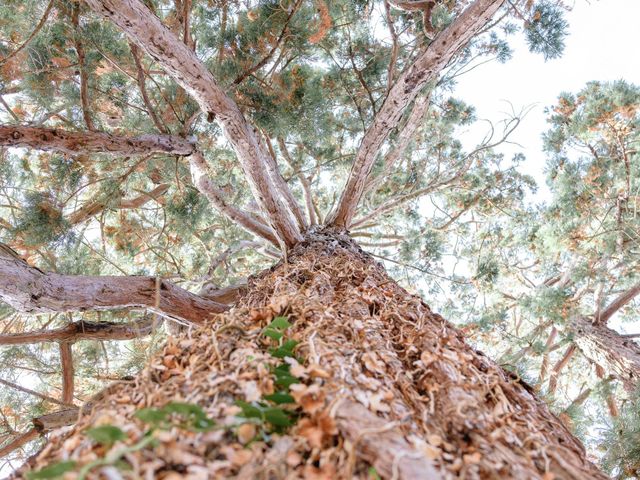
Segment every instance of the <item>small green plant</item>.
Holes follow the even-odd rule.
[[[165,430],[170,428],[176,426],[185,430],[200,432],[208,431],[215,427],[215,422],[206,415],[202,408],[194,404],[178,402],[171,402],[159,409],[151,408],[144,408],[135,413],[134,416],[145,423],[150,424],[152,428]]]
[[[77,464],[75,461],[62,461],[48,466],[40,470],[35,472],[28,472],[26,476],[29,480],[52,479],[60,478],[63,474],[74,470]]]

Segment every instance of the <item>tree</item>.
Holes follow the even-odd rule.
[[[4,145],[44,150],[47,154],[7,153],[3,179],[19,194],[6,194],[10,218],[2,220],[10,246],[2,246],[0,292],[5,301],[20,311],[59,314],[87,310],[147,310],[170,321],[199,327],[171,335],[133,379],[124,379],[75,406],[79,340],[84,338],[125,339],[144,334],[158,325],[141,320],[72,323],[53,329],[16,314],[16,323],[32,327],[0,336],[4,345],[57,342],[62,378],[56,397],[4,380],[15,390],[66,407],[52,418],[39,415],[28,430],[15,431],[5,419],[8,437],[2,453],[10,453],[41,433],[77,419],[72,429],[50,432],[47,444],[28,464],[38,478],[73,472],[79,477],[132,476],[249,477],[300,475],[309,478],[361,477],[438,478],[452,475],[524,478],[605,478],[588,459],[581,444],[524,382],[466,344],[463,335],[419,299],[398,286],[354,238],[373,238],[372,249],[424,234],[416,200],[431,193],[453,206],[440,229],[445,230],[469,209],[507,206],[529,183],[515,168],[503,168],[491,140],[467,154],[453,137],[455,127],[472,119],[472,108],[443,94],[463,68],[483,54],[504,60],[510,55],[504,37],[514,31],[511,15],[530,26],[546,19],[532,3],[491,0],[442,4],[411,13],[418,2],[261,2],[248,9],[233,1],[145,4],[137,0],[87,0],[86,4],[50,2],[42,11],[41,22],[7,53],[2,67],[6,93],[18,96],[2,104],[15,123],[3,130]],[[250,248],[255,268],[275,256],[278,263],[234,285],[229,271],[224,289],[214,282],[232,256]],[[391,43],[385,46],[360,20],[371,22],[383,11]],[[345,186],[327,185],[328,166],[337,174],[350,169]],[[29,6],[2,13],[19,25],[32,13]],[[537,30],[536,41],[550,29],[556,50],[561,38],[556,21]],[[118,264],[120,256],[141,267],[132,276]],[[127,201],[124,190],[137,190],[137,197]],[[409,251],[429,246],[412,242]],[[201,275],[182,282],[187,272]]]
[[[607,452],[605,464],[612,474],[625,478],[637,475],[638,425],[633,423],[640,373],[640,350],[637,332],[624,333],[625,323],[634,321],[638,316],[637,231],[637,184],[640,89],[621,80],[612,83],[591,82],[577,93],[563,93],[554,107],[548,109],[550,128],[544,136],[548,157],[547,172],[552,201],[534,208],[526,208],[523,203],[504,216],[487,221],[474,237],[467,238],[465,255],[476,264],[475,288],[489,306],[482,311],[467,304],[473,322],[466,327],[492,344],[493,331],[510,340],[500,342],[501,362],[515,367],[552,401],[555,410],[572,416],[575,422],[584,421],[583,403],[589,404],[597,421],[611,426],[605,436],[592,438],[591,442],[600,442]]]

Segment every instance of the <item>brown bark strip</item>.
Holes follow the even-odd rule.
[[[640,282],[639,282],[621,294],[608,305],[604,310],[600,311],[595,320],[595,322],[601,325],[606,325],[612,316],[619,310],[635,298],[640,292]]]
[[[128,209],[135,209],[141,207],[150,201],[159,199],[170,188],[170,184],[161,184],[152,190],[134,198],[128,200],[124,199],[120,200],[119,205],[107,205],[99,201],[87,203],[80,208],[69,215],[68,222],[72,225],[76,225],[85,221],[103,212],[106,208],[119,210]]]
[[[38,269],[30,266],[8,247],[0,243],[0,298],[17,310],[29,313],[49,313],[92,310],[137,309],[144,308],[170,319],[193,324],[201,324],[214,313],[219,313],[228,309],[225,305],[204,299],[169,282],[160,279],[158,291],[155,277],[141,276],[85,276],[61,275],[56,273],[45,273]]]
[[[422,87],[428,82],[435,79],[439,73],[459,50],[484,26],[501,6],[504,0],[476,0],[445,29],[441,32],[418,58],[400,77],[392,88],[374,121],[363,137],[351,170],[349,178],[341,196],[338,206],[328,219],[328,223],[341,227],[348,227],[356,212],[357,207],[379,150],[391,131],[397,126],[408,104],[415,98]]]
[[[548,389],[549,393],[553,394],[556,391],[559,377],[562,371],[567,365],[575,353],[577,349],[576,344],[572,343],[567,349],[562,357],[554,366],[550,375]]]
[[[63,342],[59,345],[63,379],[62,397],[64,402],[68,404],[73,404],[74,386],[74,378],[75,374],[72,351],[72,343],[68,342]]]
[[[154,320],[151,316],[129,323],[101,322],[79,321],[71,323],[61,328],[3,335],[0,336],[0,345],[12,345],[48,342],[75,342],[81,340],[128,340],[145,336],[153,332]]]
[[[584,357],[593,363],[603,368],[607,375],[620,380],[628,390],[633,390],[637,385],[640,378],[640,345],[633,340],[625,337],[603,324],[595,324],[585,318],[574,318],[569,326],[575,334],[574,340]]]
[[[611,392],[609,392],[606,397],[606,401],[610,416],[614,418],[618,417],[620,413],[616,402],[615,398]],[[605,369],[601,366],[596,363],[595,368],[597,377],[603,380],[607,382]]]
[[[37,428],[34,427],[26,432],[18,435],[9,443],[5,446],[0,449],[0,459],[8,455],[14,451],[20,448],[29,442],[37,438],[40,434]]]
[[[545,349],[543,353],[543,358],[541,364],[540,372],[538,382],[541,386],[546,378],[547,372],[549,359],[549,355],[550,349],[554,343],[556,337],[558,332],[556,328],[552,327],[549,337],[548,337],[545,345]]]
[[[277,237],[272,229],[247,212],[241,210],[228,203],[223,192],[213,184],[206,174],[208,166],[206,159],[199,151],[189,157],[193,182],[196,187],[212,204],[219,212],[247,231],[251,233],[267,240],[277,247],[280,247]]]
[[[196,100],[202,110],[214,118],[221,126],[225,136],[233,146],[243,169],[254,197],[258,204],[264,212],[278,237],[287,248],[295,245],[302,237],[293,220],[291,214],[266,170],[269,153],[260,141],[254,128],[249,125],[236,103],[225,94],[207,68],[189,48],[183,43],[139,0],[85,0],[92,9],[117,25],[130,39],[141,47],[162,66],[167,73]]]
[[[143,135],[135,137],[121,137],[101,132],[74,132],[57,129],[23,126],[0,126],[0,145],[11,147],[25,147],[48,151],[54,151],[73,155],[77,154],[98,153],[126,155],[134,155],[156,153],[164,153],[184,156],[192,154],[195,149],[194,145],[180,137],[161,135]]]

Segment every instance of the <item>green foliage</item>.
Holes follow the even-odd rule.
[[[182,429],[200,432],[208,431],[215,427],[215,422],[207,416],[199,405],[181,402],[170,402],[160,409],[150,408],[145,408],[136,412],[134,416],[140,420],[150,425],[154,428],[163,429],[167,429],[173,426],[177,426]]]
[[[115,442],[125,440],[127,437],[125,433],[119,428],[111,425],[105,425],[103,426],[97,427],[87,430],[86,434],[93,440],[101,445],[110,446]]]
[[[27,478],[31,480],[54,479],[62,477],[65,473],[72,471],[76,468],[77,463],[74,461],[61,461],[63,462],[56,463],[34,472],[27,473]]]
[[[61,240],[68,231],[68,223],[64,217],[60,208],[52,197],[44,193],[31,192],[26,194],[24,201],[24,207],[18,220],[15,231],[19,235],[23,238],[26,244],[33,245],[47,244]]]
[[[524,29],[527,41],[530,51],[542,54],[546,60],[557,58],[561,56],[564,49],[564,40],[567,35],[568,24],[564,18],[564,13],[562,8],[555,2],[547,0],[543,0],[536,3],[531,12],[530,18],[525,25]]]
[[[640,392],[635,392],[631,399],[627,402],[622,409],[620,416],[611,422],[605,434],[603,443],[604,449],[603,466],[606,471],[615,478],[623,479],[637,478],[640,474]]]

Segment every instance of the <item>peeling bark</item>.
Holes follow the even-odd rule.
[[[504,2],[504,0],[476,0],[444,30],[438,34],[434,40],[410,67],[406,69],[392,88],[373,123],[366,132],[361,142],[348,179],[336,209],[330,216],[327,223],[340,227],[348,227],[352,220],[379,151],[391,131],[399,125],[402,116],[407,106],[414,99],[425,84],[437,78],[440,72],[460,49],[490,20]]]
[[[193,144],[180,137],[164,135],[143,135],[135,137],[121,137],[101,132],[78,132],[27,126],[0,126],[0,145],[12,147],[25,147],[48,151],[54,151],[71,155],[93,153],[98,153],[124,155],[135,155],[157,153],[163,153],[175,155],[191,155],[195,149]]]
[[[249,125],[236,103],[219,87],[214,77],[191,49],[183,43],[139,0],[86,0],[87,4],[95,11],[114,23],[134,42],[147,52],[172,78],[194,98],[203,111],[213,116],[222,128],[225,136],[232,145],[237,155],[255,199],[267,216],[269,222],[279,238],[287,248],[295,245],[302,237],[294,222],[291,214],[266,170],[269,160],[269,153],[260,141],[254,128]]]
[[[163,280],[144,276],[84,276],[62,275],[55,273],[45,273],[38,269],[30,266],[6,245],[0,244],[0,298],[17,310],[29,313],[49,313],[92,310],[135,309],[145,308],[169,319],[194,324],[201,324],[214,313],[218,313],[227,309],[225,305],[205,299]]]
[[[63,402],[69,404],[73,404],[73,398],[75,386],[74,387],[75,374],[72,351],[72,343],[64,342],[59,345],[62,370],[63,383],[62,394]]]

